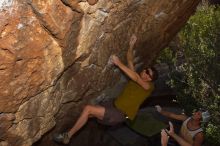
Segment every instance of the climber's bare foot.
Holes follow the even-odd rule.
[[[87,0],[87,1],[90,5],[94,5],[99,1],[97,0]]]

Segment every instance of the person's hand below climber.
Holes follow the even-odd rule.
[[[171,136],[175,134],[174,130],[174,126],[173,126],[172,122],[169,121],[169,127],[170,125],[169,132],[166,128],[165,131]]]
[[[161,145],[163,146],[167,146],[169,140],[169,136],[164,129],[161,131]]]

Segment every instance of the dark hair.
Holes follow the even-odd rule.
[[[153,67],[147,67],[145,68],[146,72],[149,68],[151,69],[153,74],[151,76],[150,74],[152,81],[153,81],[157,80],[158,76],[158,71]]]

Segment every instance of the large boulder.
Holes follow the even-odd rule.
[[[56,127],[58,130],[68,123],[71,124],[79,113],[83,104],[98,96],[106,90],[112,87],[118,82],[121,77],[121,72],[116,68],[107,63],[111,54],[117,54],[125,63],[125,54],[127,50],[130,36],[134,33],[139,37],[135,47],[135,60],[137,69],[142,66],[151,64],[160,50],[164,48],[194,12],[200,0],[110,0],[100,0],[94,5],[90,5],[84,0],[1,0],[0,3],[0,105],[0,145],[29,146],[38,140],[58,123]]]

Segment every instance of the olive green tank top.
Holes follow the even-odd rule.
[[[150,84],[150,88],[147,90],[146,90],[137,83],[131,80],[131,81],[128,82],[123,91],[121,95],[116,99],[114,103],[116,107],[117,108],[126,114],[130,120],[133,120],[135,117],[140,106],[145,100],[145,99],[149,97],[154,88],[154,85],[151,81]]]

